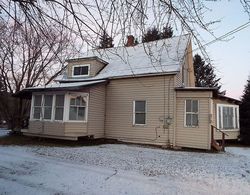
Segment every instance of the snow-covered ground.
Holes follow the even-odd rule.
[[[10,131],[10,130],[5,129],[1,128],[0,129],[0,137],[7,136]]]
[[[239,148],[235,147],[227,148],[226,153],[206,153],[174,151],[143,147],[131,145],[112,145],[108,144],[106,145],[75,147],[36,147],[0,146],[0,194],[250,194],[250,148]]]

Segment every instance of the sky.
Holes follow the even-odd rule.
[[[243,93],[244,87],[250,74],[250,23],[248,27],[226,38],[225,41],[218,41],[206,47],[209,56],[212,60],[212,64],[213,64],[216,70],[216,75],[221,78],[222,90],[226,90],[226,95],[238,99],[240,99]],[[222,21],[213,26],[213,30],[214,34],[218,37],[240,26],[245,23],[250,21],[248,15],[244,11],[240,1],[212,1],[205,3],[212,10],[205,14],[205,20],[214,20],[219,19]],[[204,33],[202,36],[205,40],[207,42],[214,40],[214,38]]]

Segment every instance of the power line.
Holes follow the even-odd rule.
[[[200,46],[204,47],[212,44],[218,41],[220,41],[225,38],[238,32],[248,27],[249,27],[250,21],[249,21],[245,23],[230,31],[211,41]],[[195,49],[192,50],[195,51],[199,49],[200,48],[197,48]]]

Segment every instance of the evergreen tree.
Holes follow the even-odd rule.
[[[240,132],[242,141],[246,144],[250,144],[250,75],[248,80],[247,81],[247,85],[246,83],[242,98],[241,99],[242,102],[240,106]]]
[[[100,38],[100,44],[98,48],[101,49],[107,48],[111,48],[114,47],[113,40],[113,38],[108,35],[106,31],[105,30]]]
[[[143,35],[142,39],[142,43],[153,41],[158,40],[161,38],[161,33],[156,29],[158,28],[154,27],[151,29],[149,28],[145,34]]]
[[[219,84],[220,78],[217,78],[214,72],[214,67],[210,64],[206,64],[205,62],[200,55],[196,54],[194,57],[193,61],[195,78],[195,86],[198,87],[213,87],[218,88],[218,92],[222,86]]]
[[[161,39],[171,38],[173,35],[173,31],[171,26],[165,26],[163,29],[162,33],[161,34]]]

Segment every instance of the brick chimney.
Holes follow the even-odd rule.
[[[127,42],[125,46],[128,47],[134,46],[135,44],[135,40],[133,35],[128,35],[127,38]]]

